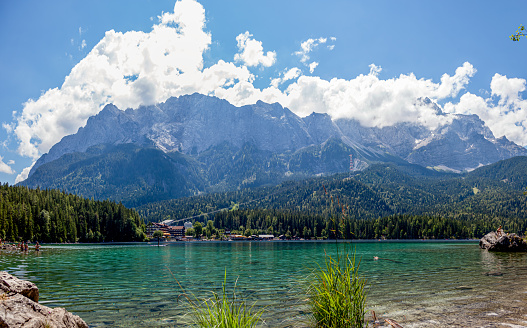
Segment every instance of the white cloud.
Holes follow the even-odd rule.
[[[15,161],[14,160],[10,160],[6,163],[9,165],[14,165],[15,163]]]
[[[272,51],[268,51],[265,55],[263,49],[262,42],[251,38],[253,36],[247,30],[245,33],[241,34],[236,37],[237,43],[238,48],[240,52],[234,55],[234,61],[240,61],[249,67],[261,65],[265,67],[272,66],[276,61],[276,53]]]
[[[301,50],[298,51],[294,53],[295,55],[300,56],[300,60],[302,63],[306,63],[310,58],[310,54],[319,44],[323,44],[327,42],[327,38],[320,37],[322,38],[314,39],[311,38],[301,43]]]
[[[313,62],[309,64],[309,69],[310,73],[313,73],[315,69],[319,64],[318,62]]]
[[[6,133],[11,133],[13,131],[15,124],[13,123],[9,124],[4,122],[3,124],[2,122],[2,127],[8,132]]]
[[[462,95],[458,103],[447,102],[444,107],[447,112],[459,114],[477,114],[489,127],[497,137],[505,136],[510,140],[523,145],[527,145],[527,101],[522,98],[520,93],[525,90],[526,79],[510,78],[496,73],[493,77],[490,85],[491,89],[491,97],[485,98],[469,93]]]
[[[508,78],[499,74],[495,74],[492,79],[490,87],[491,87],[491,95],[500,97],[500,104],[510,104],[517,103],[520,99],[519,94],[526,90],[526,80],[518,78]]]
[[[210,34],[204,31],[205,23],[205,12],[200,4],[192,0],[177,1],[174,7],[174,13],[166,13],[161,16],[159,24],[154,25],[150,33],[132,31],[124,33],[109,30],[103,38],[72,70],[61,87],[48,90],[37,100],[28,100],[24,105],[22,113],[18,115],[14,132],[20,141],[18,153],[25,156],[37,158],[65,135],[72,134],[87,121],[88,117],[98,113],[104,104],[112,102],[120,108],[135,107],[142,104],[150,104],[164,100],[170,96],[184,94],[200,88],[203,65],[203,52],[209,47],[211,40]],[[128,77],[137,77],[133,81]]]
[[[24,168],[20,174],[18,174],[15,180],[15,184],[25,180],[27,179],[30,171],[36,162],[35,160],[29,167]]]
[[[10,174],[14,174],[15,172],[9,165],[15,164],[10,162],[12,162],[13,161],[9,161],[7,164],[3,162],[3,159],[1,155],[0,158],[0,172],[3,173]]]
[[[87,46],[86,41],[83,39],[81,43],[81,44],[80,48],[83,49]]]
[[[382,67],[380,66],[378,66],[372,63],[372,64],[369,65],[370,71],[370,75],[378,76],[381,71],[382,71]]]
[[[336,118],[354,118],[364,125],[381,127],[403,122],[415,122],[433,128],[450,120],[445,116],[438,116],[432,109],[415,105],[418,98],[427,97],[435,101],[442,100],[458,93],[465,85],[475,71],[470,63],[465,63],[462,67],[457,69],[455,76],[444,75],[439,83],[435,83],[430,80],[416,78],[413,74],[406,75],[402,74],[398,77],[386,80],[379,79],[378,75],[381,70],[379,66],[372,64],[368,75],[360,75],[353,79],[349,80],[334,78],[328,81],[315,76],[302,76],[285,90],[287,97],[287,106],[301,116],[308,115],[312,112],[325,112]]]
[[[275,88],[278,88],[278,86],[284,83],[284,82],[298,78],[301,74],[301,70],[299,68],[295,67],[281,73],[282,77],[272,79],[270,84]]]
[[[459,93],[468,84],[470,79],[477,71],[470,63],[466,62],[462,66],[457,68],[454,76],[450,76],[445,73],[441,78],[441,84],[438,90],[438,98],[456,97]]]

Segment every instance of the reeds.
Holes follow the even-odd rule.
[[[360,263],[356,265],[355,258],[346,253],[342,255],[337,254],[335,258],[326,253],[325,258],[325,265],[318,268],[314,273],[308,292],[310,297],[309,301],[314,321],[315,326],[327,328],[332,327],[365,327],[365,305],[366,297],[364,289],[365,285],[365,280],[359,276],[358,271]]]
[[[355,327],[360,328],[365,326],[365,310],[366,296],[364,288],[366,281],[359,276],[358,272],[360,264],[355,262],[355,255],[351,256],[349,250],[346,248],[343,254],[339,253],[339,245],[338,240],[339,236],[339,232],[338,214],[334,212],[335,206],[338,213],[342,208],[342,216],[344,220],[346,216],[345,206],[340,203],[337,195],[335,205],[333,196],[329,195],[325,187],[323,186],[325,194],[329,196],[331,200],[329,208],[334,229],[329,230],[334,233],[336,250],[336,256],[332,257],[325,252],[325,261],[324,266],[319,265],[313,274],[313,276],[308,288],[309,300],[315,327],[331,328],[350,327]]]
[[[191,294],[192,298],[185,293],[184,295],[187,299],[192,309],[191,315],[195,324],[199,327],[206,328],[249,328],[254,327],[263,320],[260,320],[264,310],[256,311],[254,309],[255,302],[249,307],[244,300],[239,298],[236,293],[236,283],[231,295],[227,294],[226,285],[227,274],[225,270],[224,280],[222,284],[222,291],[221,295],[212,291],[212,297],[207,299],[198,299],[195,295]]]

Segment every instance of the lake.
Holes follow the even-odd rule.
[[[338,248],[334,242],[205,242],[173,243],[161,248],[157,244],[87,245],[45,245],[40,255],[32,251],[27,255],[3,251],[0,256],[0,269],[37,284],[40,290],[40,302],[51,307],[63,307],[80,316],[92,327],[183,327],[189,325],[188,307],[182,289],[199,297],[210,297],[212,289],[220,292],[225,272],[227,273],[227,290],[232,291],[236,283],[236,293],[258,308],[265,308],[264,319],[267,327],[308,327],[309,312],[306,303],[305,287],[311,273],[318,263],[323,264],[325,252],[334,256]],[[527,254],[489,253],[478,248],[477,242],[454,241],[432,242],[358,242],[337,244],[341,253],[346,246],[356,253],[362,276],[367,279],[367,310],[374,310],[381,318],[393,318],[405,327],[463,327],[478,326],[499,327],[527,327]],[[374,256],[381,258],[375,262]]]

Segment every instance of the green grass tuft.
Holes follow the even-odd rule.
[[[255,302],[249,307],[245,301],[239,298],[236,293],[236,283],[231,296],[228,294],[226,288],[226,281],[227,275],[225,270],[224,282],[222,284],[222,295],[212,291],[212,298],[200,300],[192,294],[192,299],[185,292],[184,296],[187,298],[192,309],[191,315],[195,324],[199,327],[208,328],[249,328],[254,327],[262,321],[261,317],[264,310],[254,311]]]
[[[347,252],[345,255],[338,255],[334,258],[326,254],[325,261],[325,265],[318,268],[315,272],[308,291],[310,297],[309,302],[316,327],[365,327],[365,305],[366,297],[364,289],[365,285],[365,280],[358,275],[359,264],[356,265],[355,256],[351,257]]]

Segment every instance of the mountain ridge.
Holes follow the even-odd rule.
[[[76,191],[87,197],[104,197],[137,203],[123,195],[125,190],[142,195],[141,199],[181,197],[208,192],[235,190],[241,188],[276,184],[289,179],[300,179],[313,176],[360,170],[375,162],[412,163],[427,167],[447,169],[460,172],[519,155],[527,155],[527,150],[504,138],[496,139],[488,127],[475,115],[449,115],[449,122],[432,130],[421,125],[404,123],[383,127],[365,127],[351,119],[332,119],[329,115],[317,113],[301,118],[278,103],[270,104],[260,101],[253,105],[237,107],[219,98],[196,94],[168,98],[164,103],[122,111],[110,103],[98,114],[89,118],[86,124],[75,134],[64,137],[35,163],[24,185],[63,188]],[[175,186],[167,188],[172,192],[166,193],[168,180],[163,178],[163,172],[153,173],[156,164],[131,163],[134,154],[124,154],[125,148],[137,153],[152,154],[158,161],[158,165],[165,168],[167,176],[184,182],[177,191]],[[446,116],[435,103],[426,99],[420,100],[421,106],[429,106],[440,115]],[[88,184],[95,177],[105,176],[96,186],[101,192],[89,191]],[[128,175],[116,171],[112,165],[132,170]],[[130,185],[114,184],[114,180],[123,182],[123,175],[129,179]],[[149,163],[149,158],[138,157],[138,160]],[[116,188],[114,193],[110,192],[109,185]],[[95,152],[100,145],[102,153]],[[86,169],[81,166],[88,161]],[[177,157],[178,165],[172,160]]]

